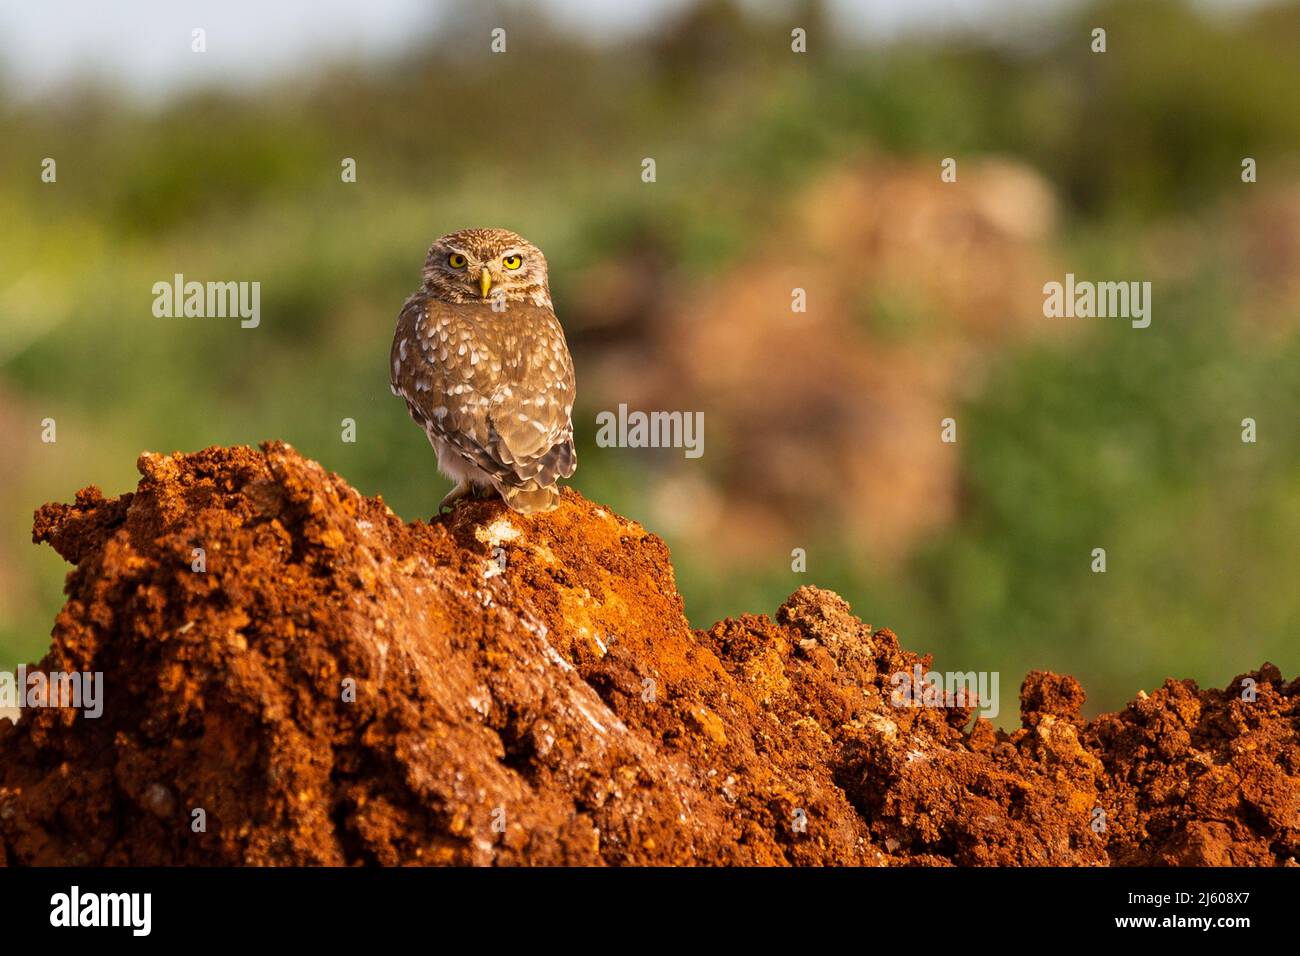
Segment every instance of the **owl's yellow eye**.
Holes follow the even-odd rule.
[[[522,257],[517,254],[503,257],[502,263],[507,270],[516,270],[520,268],[522,264]]]
[[[465,256],[458,253],[452,253],[448,259],[448,264],[453,268],[457,269],[464,268],[466,265],[467,261]]]

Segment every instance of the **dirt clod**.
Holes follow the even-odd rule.
[[[864,625],[838,595],[804,586],[770,618],[748,614],[696,632],[687,625],[666,546],[646,530],[568,490],[554,513],[521,517],[494,501],[466,501],[449,516],[409,525],[282,443],[173,456],[141,455],[138,491],[109,501],[93,488],[38,511],[33,535],[75,564],[42,670],[104,672],[103,716],[93,720],[72,709],[29,708],[15,726],[0,720],[0,861],[12,864],[1175,864],[1294,864],[1300,849],[1300,684],[1267,665],[1215,691],[1173,679],[1118,713],[1081,721],[1082,689],[1072,678],[1033,672],[1022,685],[1022,728],[1008,735],[963,707],[892,707],[890,676],[930,661],[901,648],[893,632]]]

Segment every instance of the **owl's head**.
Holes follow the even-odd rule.
[[[467,229],[445,235],[434,242],[429,251],[423,270],[425,288],[438,299],[460,303],[478,300],[489,301],[498,295],[509,301],[531,301],[538,305],[551,306],[546,260],[539,249],[516,233],[503,229]]]

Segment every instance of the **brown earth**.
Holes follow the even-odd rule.
[[[99,720],[70,709],[31,708],[15,726],[0,720],[0,862],[11,864],[1164,864],[1295,864],[1300,848],[1300,681],[1285,682],[1271,664],[1210,691],[1176,679],[1117,714],[1081,721],[1084,693],[1075,679],[1035,671],[1022,686],[1022,729],[1008,735],[964,708],[893,708],[889,675],[930,661],[900,648],[894,633],[861,623],[836,594],[804,586],[770,618],[751,614],[695,632],[687,625],[666,546],[657,536],[568,490],[557,512],[523,518],[494,501],[466,502],[449,517],[409,525],[282,443],[140,459],[137,492],[107,501],[95,487],[37,512],[34,534],[74,564],[43,670],[103,671],[106,701]],[[195,547],[205,549],[206,572],[192,571]],[[1256,681],[1257,699],[1243,700],[1244,677]],[[203,809],[207,828],[195,833],[195,809]]]

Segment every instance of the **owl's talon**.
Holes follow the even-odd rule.
[[[458,501],[472,493],[472,488],[469,482],[465,480],[460,480],[453,488],[439,503],[437,511],[440,513],[445,509],[450,511]]]

